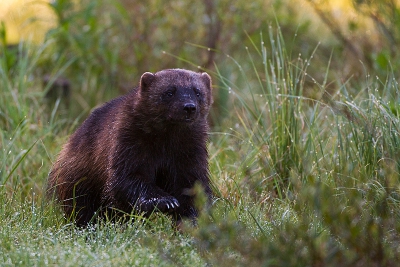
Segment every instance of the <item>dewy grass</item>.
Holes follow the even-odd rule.
[[[239,89],[233,90],[228,80],[220,75],[220,81],[231,91],[235,92],[234,96],[247,112],[238,116],[239,121],[244,130],[244,139],[249,140],[251,146],[258,148],[255,153],[250,153],[246,161],[246,166],[257,161],[256,157],[264,152],[263,159],[269,161],[265,164],[271,168],[265,169],[265,175],[272,178],[276,192],[282,198],[290,186],[289,176],[291,171],[294,170],[301,175],[302,167],[300,160],[304,144],[300,139],[300,134],[304,131],[303,127],[304,121],[302,92],[308,64],[304,64],[301,60],[290,62],[284,48],[283,39],[280,33],[274,38],[271,28],[270,36],[271,58],[268,57],[267,49],[262,41],[261,49],[254,48],[262,59],[263,71],[261,75],[257,68],[260,62],[255,62],[249,51],[249,60],[255,75],[255,84],[249,82],[250,76],[238,62],[234,61],[242,75],[245,84],[248,90],[243,90],[248,94],[239,93]]]
[[[230,146],[229,157],[236,157],[235,172],[227,165],[218,167],[218,177],[224,179],[227,192],[221,192],[221,197],[227,201],[220,201],[217,209],[212,214],[213,221],[202,224],[196,235],[202,246],[207,247],[219,256],[210,254],[208,258],[211,262],[228,266],[238,259],[244,264],[267,264],[282,266],[301,266],[317,264],[350,266],[367,264],[394,265],[398,257],[399,201],[399,114],[397,106],[389,103],[400,103],[397,82],[375,83],[367,77],[366,89],[354,98],[346,89],[347,84],[340,86],[341,90],[333,99],[311,100],[303,96],[307,67],[313,55],[307,60],[292,61],[282,48],[282,43],[278,42],[270,35],[272,60],[268,59],[263,43],[259,53],[265,69],[260,71],[259,64],[250,56],[250,64],[254,73],[247,72],[238,61],[234,61],[242,75],[246,77],[243,84],[248,88],[240,90],[225,77],[219,77],[225,86],[234,92],[236,127],[229,139],[224,136],[224,142]],[[229,212],[236,211],[233,221],[221,214],[220,205],[229,204]],[[249,202],[256,205],[258,211],[247,216]],[[248,239],[255,230],[261,229],[260,234]],[[325,90],[327,75],[320,89]],[[214,159],[223,156],[215,154]],[[231,192],[239,192],[237,197]],[[256,75],[254,80],[249,75]]]

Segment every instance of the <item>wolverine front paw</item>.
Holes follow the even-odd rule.
[[[180,205],[177,199],[171,196],[166,197],[153,198],[145,199],[141,199],[138,204],[139,208],[140,211],[145,212],[150,212],[154,210],[158,211],[165,212],[165,213],[174,211],[174,210],[180,206]]]

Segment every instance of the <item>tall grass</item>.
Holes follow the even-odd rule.
[[[260,49],[255,45],[259,58],[250,58],[254,79],[238,62],[234,62],[242,73],[247,88],[236,87],[225,77],[219,76],[228,90],[232,90],[235,106],[234,111],[238,119],[230,139],[237,140],[231,148],[236,153],[229,153],[236,163],[234,170],[218,165],[212,167],[220,187],[227,188],[221,193],[221,203],[195,234],[201,246],[206,247],[218,255],[209,254],[208,260],[218,265],[229,266],[238,262],[243,265],[304,266],[395,266],[399,256],[399,168],[399,115],[397,106],[400,100],[397,80],[391,73],[385,83],[366,74],[366,82],[357,88],[350,88],[345,84],[338,83],[338,92],[327,98],[326,79],[320,84],[307,73],[307,69],[317,51],[305,59],[300,57],[293,60],[285,49],[281,32],[270,31],[271,51],[267,51],[263,42]],[[307,89],[307,78],[320,88],[321,99],[309,99],[303,94]],[[226,217],[226,202],[229,203],[228,213],[235,213],[234,217]],[[225,158],[221,153],[217,157]]]

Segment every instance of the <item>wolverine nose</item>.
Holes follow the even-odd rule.
[[[193,103],[186,103],[183,108],[184,110],[188,115],[194,113],[196,110],[196,105]]]

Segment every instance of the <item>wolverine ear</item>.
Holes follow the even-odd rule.
[[[201,78],[205,84],[206,84],[208,89],[211,90],[212,87],[211,82],[211,78],[206,72],[202,72],[204,73],[201,73]]]
[[[140,81],[140,85],[141,89],[145,89],[145,88],[149,87],[154,80],[155,79],[155,75],[154,74],[149,72],[145,72],[141,77]]]
[[[213,98],[211,90],[212,90],[212,85],[211,78],[206,72],[202,72],[204,73],[201,73],[201,79],[205,84],[207,88],[209,91],[207,95],[208,95],[208,104],[209,106],[212,105],[213,101]]]

